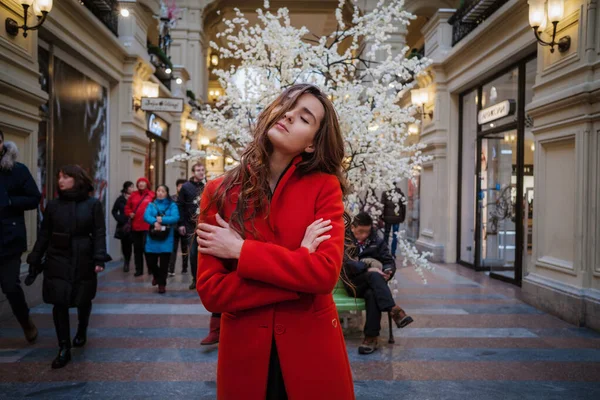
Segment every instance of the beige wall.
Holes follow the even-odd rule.
[[[600,330],[600,214],[597,210],[600,202],[600,101],[600,12],[595,4],[581,0],[566,0],[565,17],[558,27],[558,38],[568,34],[572,41],[570,49],[563,54],[537,45],[528,23],[528,6],[525,1],[510,0],[471,33],[452,48],[446,40],[447,36],[439,34],[449,27],[440,23],[452,14],[440,11],[424,27],[426,56],[434,60],[430,72],[431,82],[420,82],[421,86],[427,86],[436,92],[433,110],[438,117],[421,133],[421,141],[429,144],[427,151],[437,159],[448,156],[447,168],[451,169],[458,161],[458,110],[456,106],[459,94],[536,50],[537,54],[537,71],[533,100],[527,107],[527,114],[533,118],[532,132],[535,138],[535,152],[526,151],[526,164],[534,163],[535,183],[532,261],[523,269],[523,292],[527,302],[577,324],[585,324]],[[437,245],[443,247],[446,262],[456,262],[456,254],[448,255],[456,246],[456,230],[445,230],[446,238],[435,236],[460,218],[454,206],[439,213],[424,196],[442,195],[450,199],[457,198],[458,184],[449,177],[447,185],[432,177],[443,171],[442,164],[433,160],[431,169],[424,171],[421,196],[421,236],[431,229],[434,233],[432,246]],[[438,101],[445,98],[445,92],[450,94],[451,101]],[[463,180],[472,178],[463,172]]]

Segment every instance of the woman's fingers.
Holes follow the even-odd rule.
[[[215,230],[219,228],[216,226],[204,223],[201,223],[197,225],[198,230],[200,230],[208,232],[212,232],[217,231]]]
[[[331,238],[331,235],[324,235],[315,239],[313,242],[317,247],[323,242]]]
[[[331,230],[332,228],[332,226],[330,225],[325,227],[317,229],[315,232],[315,233],[317,237],[322,235],[322,234]]]
[[[197,240],[198,245],[202,248],[208,248],[210,243],[210,242],[206,240],[199,237]]]
[[[207,231],[198,230],[197,233],[197,237],[200,238],[207,240],[209,240],[211,237],[212,233],[206,232]]]
[[[216,217],[216,221],[221,227],[225,228],[229,228],[229,225],[218,213],[214,216]]]

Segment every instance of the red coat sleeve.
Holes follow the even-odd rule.
[[[222,260],[214,256],[198,253],[197,283],[196,287],[203,304],[208,311],[215,312],[234,312],[256,308],[280,302],[299,299],[298,293],[273,286],[266,283],[245,279],[239,276],[238,271],[231,271],[225,267]],[[202,220],[202,213],[208,206],[213,193],[216,181],[211,181],[207,186],[202,196],[200,205],[201,215],[199,222],[205,222],[213,225],[217,225],[215,216],[217,212],[215,204],[208,211],[206,220]]]
[[[324,294],[331,293],[339,277],[343,259],[345,228],[343,218],[344,209],[341,189],[336,176],[328,176],[319,194],[315,205],[316,219],[322,218],[331,220],[332,228],[329,232],[331,238],[320,244],[316,252],[311,254],[306,248],[302,247],[293,251],[279,245],[250,240],[245,240],[238,263],[238,276],[274,285],[278,287],[299,292],[315,294]]]

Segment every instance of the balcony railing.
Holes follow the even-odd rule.
[[[80,2],[94,14],[115,36],[118,36],[118,0],[80,0]]]
[[[503,5],[509,1],[507,0],[466,0],[461,3],[460,7],[456,12],[448,21],[453,27],[452,47],[456,44],[465,37]]]

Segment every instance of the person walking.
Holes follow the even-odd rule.
[[[169,262],[172,253],[174,237],[174,230],[180,218],[177,204],[170,198],[168,186],[160,185],[156,191],[156,198],[147,207],[144,216],[144,221],[149,224],[150,229],[147,235],[145,247],[146,258],[149,268],[153,274],[153,286],[158,284],[158,293],[163,294],[166,292],[166,285]]]
[[[92,180],[82,168],[76,165],[67,165],[58,170],[58,198],[49,202],[45,211],[41,229],[33,249],[27,258],[31,272],[27,279],[30,285],[39,272],[43,272],[43,299],[45,303],[53,305],[53,319],[59,345],[59,351],[51,366],[55,369],[64,367],[71,359],[71,346],[82,347],[87,343],[87,331],[94,298],[97,290],[97,274],[104,270],[105,263],[112,259],[107,253],[105,218],[102,202],[90,195],[93,191]],[[72,344],[70,334],[69,308],[77,306],[78,316],[78,328]]]
[[[28,169],[24,164],[17,162],[18,150],[15,142],[4,142],[4,133],[0,130],[0,258],[2,262],[0,266],[0,288],[6,297],[14,315],[21,326],[26,340],[31,343],[35,341],[38,335],[38,331],[30,316],[29,310],[24,293],[19,281],[22,253],[27,250],[27,237],[24,216],[24,211],[36,209],[40,201],[41,195],[35,182]]]
[[[333,104],[316,86],[299,83],[287,89],[258,116],[252,141],[244,151],[237,166],[220,178],[209,182],[201,200],[197,242],[199,247],[197,290],[206,310],[222,313],[220,344],[217,367],[217,395],[220,400],[239,399],[304,399],[311,398],[345,400],[354,399],[353,381],[344,339],[332,293],[342,268],[345,229],[343,196],[347,191],[347,183],[343,175],[344,141]]]
[[[123,269],[124,272],[129,272],[130,261],[132,252],[132,246],[130,218],[125,212],[125,208],[127,201],[134,189],[134,184],[130,181],[126,181],[123,185],[120,196],[116,200],[112,209],[112,215],[117,222],[117,225],[114,237],[121,241],[121,248],[124,262]]]
[[[178,196],[178,203],[181,214],[181,220],[179,224],[179,234],[189,238],[190,242],[189,249],[189,257],[187,255],[183,257],[183,270],[187,272],[189,258],[191,267],[192,281],[189,287],[190,290],[195,290],[196,286],[197,273],[197,247],[195,244],[195,228],[198,212],[200,197],[204,189],[206,172],[205,166],[201,163],[197,163],[192,166],[193,176],[182,187]]]
[[[144,214],[147,206],[155,196],[154,192],[150,190],[148,178],[140,177],[136,183],[137,191],[133,192],[127,201],[125,208],[125,213],[131,220],[131,236],[133,244],[134,256],[134,262],[136,271],[134,275],[136,277],[143,275],[144,257],[144,251],[146,235],[150,225],[144,221]],[[148,265],[148,275],[152,272]]]
[[[182,258],[182,269],[181,273],[186,275],[187,271],[187,264],[189,241],[188,236],[185,234],[182,236],[179,229],[182,225],[182,221],[180,217],[180,219],[177,224],[178,228],[174,232],[174,238],[173,251],[170,259],[169,268],[169,277],[175,276],[175,265],[177,260],[178,250],[181,246]],[[178,179],[176,182],[177,194],[171,196],[172,200],[179,206],[178,198],[182,187],[187,181],[184,179]],[[182,209],[178,208],[180,216],[181,217],[181,210]]]
[[[384,240],[389,246],[389,238],[391,232],[392,234],[391,254],[394,259],[396,258],[397,242],[398,244],[397,234],[399,230],[399,224],[405,221],[406,213],[406,209],[404,193],[402,191],[398,186],[398,182],[394,182],[395,188],[389,191],[383,193],[381,201],[383,205],[382,219],[385,223]],[[395,196],[397,200],[393,200]]]

